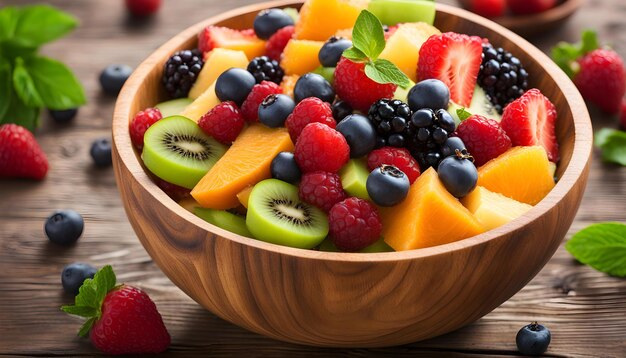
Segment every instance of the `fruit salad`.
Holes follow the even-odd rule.
[[[175,52],[164,65],[161,85],[171,99],[137,113],[130,123],[130,137],[156,184],[182,206],[217,227],[248,238],[296,248],[346,252],[387,252],[431,247],[469,238],[517,219],[545,197],[555,185],[554,175],[560,154],[555,134],[556,108],[539,89],[528,87],[532,75],[514,54],[491,44],[488,39],[454,32],[443,32],[434,27],[435,9],[432,1],[364,0],[307,0],[300,10],[271,8],[258,13],[250,30],[208,26],[199,33],[197,48]]]

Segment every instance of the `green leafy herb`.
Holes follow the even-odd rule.
[[[461,122],[469,118],[472,114],[469,112],[464,108],[460,108],[456,110],[457,115]]]
[[[597,132],[594,139],[595,145],[601,149],[603,161],[619,164],[626,167],[626,132],[614,129],[604,128]]]
[[[581,43],[572,44],[565,42],[561,42],[552,48],[552,58],[557,65],[571,78],[578,72],[579,67],[576,61],[579,58],[600,47],[596,32],[588,29],[583,31]]]
[[[626,277],[626,225],[619,223],[609,223],[590,224],[590,226],[578,232],[566,243],[565,247],[577,260],[594,268],[599,271],[615,276]]]
[[[365,72],[367,76],[374,81],[381,84],[392,83],[406,89],[410,84],[408,77],[391,62],[383,59],[377,59],[385,47],[384,31],[381,23],[377,17],[367,10],[362,10],[357,19],[352,32],[352,38],[353,46],[347,49],[343,52],[343,56],[355,62],[365,62]]]

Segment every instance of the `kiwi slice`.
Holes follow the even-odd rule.
[[[197,207],[193,210],[195,215],[212,224],[221,228],[237,234],[251,238],[253,238],[253,236],[248,229],[246,225],[246,221],[244,217],[231,213],[227,211]]]
[[[418,22],[423,22],[432,25],[434,22],[436,11],[434,1],[430,0],[371,0],[368,5],[368,10],[374,14],[379,19],[383,25],[393,26],[399,23]]]
[[[393,248],[392,248],[381,238],[372,244],[358,251],[358,253],[371,253],[390,252],[394,252]],[[341,252],[331,240],[328,238],[321,243],[319,247],[319,251],[330,252]]]
[[[469,113],[474,114],[480,115],[488,118],[493,119],[499,122],[501,120],[501,116],[495,109],[493,105],[490,101],[485,92],[480,86],[476,85],[472,96],[472,100],[469,108],[465,108]],[[458,117],[457,110],[463,107],[451,101],[449,106],[448,111],[456,121],[457,125],[460,123],[460,119]]]
[[[142,158],[145,165],[151,172],[160,178],[174,184],[187,188],[191,190],[226,151],[226,147],[202,132],[196,123],[184,116],[171,116],[154,123],[146,132],[144,138],[144,146],[142,154]]]
[[[190,98],[178,98],[180,99],[175,99],[159,103],[155,107],[160,110],[161,113],[164,118],[167,117],[181,114],[186,107],[194,101]]]
[[[317,208],[300,200],[298,196],[298,187],[276,179],[266,179],[256,184],[250,195],[246,223],[249,230],[259,240],[286,246],[309,249],[315,247],[321,243],[327,235],[329,230],[328,218],[324,212]]]
[[[394,93],[393,98],[393,99],[397,99],[402,101],[406,103],[408,98],[408,94],[410,90],[415,84],[414,82],[409,79],[409,85],[404,88],[400,86],[397,86],[397,88]]]
[[[364,159],[351,159],[340,171],[339,173],[343,188],[350,196],[354,196],[366,200],[371,200],[367,191],[366,186],[367,179],[370,173]]]
[[[325,67],[321,66],[317,68],[312,72],[318,74],[325,78],[332,85],[334,81],[334,77],[335,67]]]

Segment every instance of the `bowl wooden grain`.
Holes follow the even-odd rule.
[[[189,296],[214,314],[239,326],[276,339],[310,345],[344,347],[372,347],[396,345],[421,340],[455,330],[482,317],[508,299],[530,281],[552,256],[572,223],[586,185],[592,145],[592,132],[589,116],[583,100],[569,78],[539,50],[512,32],[490,21],[461,9],[437,4],[436,26],[443,31],[454,31],[487,37],[497,46],[502,46],[522,60],[531,76],[530,85],[540,88],[553,102],[558,110],[557,136],[561,147],[561,161],[557,171],[558,184],[544,199],[524,216],[496,229],[462,241],[436,247],[405,252],[365,254],[332,253],[290,248],[242,237],[214,226],[196,217],[175,203],[151,181],[131,143],[127,125],[135,113],[166,98],[160,83],[163,64],[174,51],[195,47],[197,33],[205,26],[215,24],[237,28],[250,27],[256,13],[263,8],[301,5],[288,1],[276,1],[244,7],[210,18],[187,29],[163,45],[137,68],[119,95],[113,119],[114,165],[117,182],[129,220],[144,247],[166,275]]]

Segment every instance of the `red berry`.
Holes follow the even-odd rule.
[[[505,107],[500,125],[509,137],[514,146],[529,146],[540,145],[544,147],[548,155],[549,160],[556,163],[559,158],[559,152],[555,132],[555,125],[557,114],[555,106],[537,89],[531,89],[522,96]]]
[[[482,16],[490,18],[497,17],[504,15],[505,9],[506,7],[505,0],[469,0],[467,6],[468,9],[473,12]]]
[[[553,7],[557,4],[558,0],[507,0],[507,4],[511,11],[515,14],[519,15],[523,15],[539,13],[543,12]]]
[[[306,202],[315,206],[327,212],[332,208],[334,204],[345,199],[346,195],[343,189],[340,177],[337,174],[323,171],[317,171],[304,174],[301,179],[299,187],[299,197]]]
[[[365,63],[360,63],[354,62],[342,56],[336,67],[334,76],[334,85],[336,93],[341,99],[349,103],[351,107],[367,114],[368,109],[373,103],[382,98],[392,98],[397,86],[394,84],[381,84],[374,81],[367,76],[364,71]]]
[[[266,55],[272,59],[280,61],[282,53],[288,42],[293,36],[295,30],[295,26],[285,26],[277,31],[270,37],[266,43]]]
[[[15,124],[5,124],[0,127],[0,178],[27,178],[41,180],[45,177],[48,170],[48,161],[45,154],[40,147],[32,133],[25,128]]]
[[[128,9],[133,15],[138,16],[146,16],[155,13],[159,8],[161,4],[161,0],[126,0],[126,5]]]
[[[198,49],[204,54],[210,51],[214,48],[220,47],[229,48],[240,48],[245,45],[255,43],[259,40],[255,34],[253,29],[241,30],[237,30],[225,27],[215,26],[210,25],[201,31],[198,36]]]
[[[417,75],[419,81],[432,78],[440,80],[446,84],[450,91],[450,100],[462,106],[469,107],[475,87],[482,59],[482,38],[475,36],[449,32],[439,35],[433,35],[420,47]]]
[[[208,135],[220,142],[227,145],[231,144],[237,137],[242,130],[245,124],[245,122],[239,110],[234,102],[230,101],[226,101],[219,104],[202,116],[198,122],[199,127]]]
[[[297,104],[292,112],[286,119],[285,124],[289,132],[292,142],[296,142],[305,126],[311,123],[317,122],[325,124],[331,128],[336,128],[336,123],[333,117],[331,106],[327,103],[316,97],[308,97]]]
[[[456,131],[457,136],[462,140],[470,154],[473,156],[476,166],[480,166],[492,159],[497,157],[511,148],[511,140],[506,133],[501,127],[497,121],[478,115],[473,115],[461,122]]]
[[[620,124],[622,129],[626,131],[626,100],[625,98],[622,102],[621,106],[620,115]]]
[[[296,142],[294,155],[297,163],[303,173],[318,171],[337,172],[349,159],[349,147],[345,139],[342,134],[322,123],[310,123],[304,129]]]
[[[167,194],[172,199],[177,202],[185,198],[190,196],[190,189],[185,188],[172,183],[166,181],[157,177],[154,177],[154,180],[157,186]]]
[[[282,88],[277,84],[270,81],[262,81],[261,83],[254,85],[241,107],[241,112],[245,120],[251,122],[258,122],[258,108],[266,97],[272,94],[282,94]]]
[[[375,207],[369,201],[354,197],[350,197],[334,205],[329,212],[329,236],[332,242],[342,251],[352,252],[360,250],[372,244],[379,239],[382,229],[382,225],[380,217]]]
[[[138,112],[133,119],[130,124],[130,132],[131,140],[134,146],[140,151],[142,150],[144,143],[144,137],[145,133],[150,126],[155,123],[159,120],[162,119],[162,115],[159,109],[155,108],[149,108],[142,111]]]
[[[587,54],[578,60],[579,68],[579,72],[574,76],[573,80],[583,97],[597,106],[603,111],[610,114],[615,114],[619,112],[622,99],[626,91],[626,72],[622,58],[616,52],[606,49],[597,49]]]
[[[404,148],[388,147],[384,147],[371,151],[367,158],[368,169],[371,171],[379,167],[384,164],[388,165],[392,165],[396,167],[406,174],[411,184],[420,176],[420,170],[417,161],[413,158],[408,150]]]

